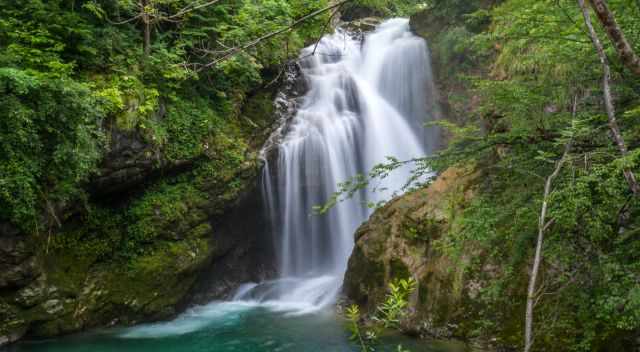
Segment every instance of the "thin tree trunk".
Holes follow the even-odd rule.
[[[638,75],[640,75],[640,57],[637,56],[632,47],[627,40],[624,34],[618,24],[613,14],[608,7],[606,0],[589,0],[599,20],[613,44],[624,65],[628,67],[633,72]]]
[[[543,200],[538,225],[538,233],[534,257],[534,261],[531,269],[527,295],[527,301],[525,317],[525,341],[524,352],[530,352],[533,345],[533,314],[536,301],[535,298],[537,279],[542,261],[543,255],[543,245],[546,229],[553,223],[553,219],[549,221],[546,220],[548,208],[548,199],[551,192],[553,180],[558,176],[563,166],[567,159],[573,144],[573,137],[566,144],[562,157],[555,163],[555,168],[552,174],[546,180],[544,189]],[[577,105],[577,97],[573,101],[572,122],[575,117]]]
[[[603,79],[603,91],[605,104],[611,136],[623,157],[628,156],[628,151],[616,119],[615,110],[611,93],[610,84],[611,72],[608,60],[603,47],[592,24],[588,8],[586,6],[584,0],[577,0],[582,11],[585,23],[588,29],[590,37],[599,57],[604,72]],[[624,176],[632,192],[636,196],[640,196],[640,188],[632,171],[626,168],[623,171]],[[590,0],[594,3],[601,3],[607,6],[600,0]]]
[[[150,17],[148,11],[147,13],[148,0],[141,0],[141,8],[143,28],[143,45],[144,57],[146,58],[150,55],[151,35],[151,22]]]

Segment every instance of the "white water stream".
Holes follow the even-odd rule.
[[[302,73],[309,89],[292,120],[280,130],[280,141],[275,148],[276,157],[270,158],[264,169],[262,190],[272,222],[272,230],[278,240],[276,247],[279,263],[279,279],[258,284],[243,285],[235,296],[235,300],[257,302],[274,308],[302,313],[316,310],[333,303],[340,290],[348,259],[353,247],[353,236],[356,229],[371,213],[366,203],[388,199],[410,177],[408,168],[399,168],[377,186],[387,191],[362,190],[350,200],[340,203],[324,215],[313,215],[313,206],[325,204],[337,189],[337,185],[359,174],[365,174],[375,165],[386,161],[389,156],[402,160],[425,156],[436,143],[435,131],[424,127],[435,111],[435,95],[426,42],[411,33],[407,19],[393,19],[385,22],[361,41],[342,30],[322,38],[313,56],[314,46],[304,49],[301,55]]]

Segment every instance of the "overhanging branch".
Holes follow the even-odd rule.
[[[256,46],[262,42],[292,29],[310,19],[318,16],[328,11],[341,6],[353,0],[344,0],[339,2],[318,10],[312,12],[298,19],[288,26],[273,32],[267,34],[245,44],[231,48],[228,53],[219,58],[201,66],[197,71],[201,71],[207,68],[211,67],[236,55],[239,53]]]

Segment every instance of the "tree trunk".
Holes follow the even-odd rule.
[[[599,57],[604,72],[603,79],[603,91],[605,104],[611,136],[623,157],[628,156],[628,151],[617,122],[613,100],[610,88],[610,82],[611,72],[608,60],[603,47],[593,27],[588,9],[585,4],[584,0],[577,0],[582,11],[585,23],[588,29],[590,37]],[[624,176],[632,192],[636,196],[640,196],[640,188],[633,172],[626,167],[623,171]],[[606,7],[603,1],[599,0],[590,0],[594,3],[601,3]]]
[[[147,12],[148,0],[141,0],[140,4],[142,13],[143,33],[144,38],[143,39],[143,45],[144,57],[146,58],[150,55],[151,35],[151,22],[149,13]]]
[[[543,244],[546,230],[554,220],[547,222],[548,198],[551,193],[552,183],[554,179],[558,176],[563,166],[567,159],[573,144],[573,137],[566,144],[562,157],[556,162],[554,172],[546,179],[543,197],[543,201],[539,218],[538,227],[538,233],[534,257],[534,261],[531,269],[527,295],[527,301],[525,317],[525,339],[524,352],[530,352],[533,345],[533,315],[536,302],[536,284],[543,256]],[[572,114],[572,122],[575,117],[577,106],[577,96],[574,100]]]
[[[615,48],[623,63],[626,66],[633,72],[638,75],[640,75],[640,58],[636,54],[624,35],[608,6],[606,0],[589,0],[596,14],[598,19],[604,28],[608,36],[613,43]]]

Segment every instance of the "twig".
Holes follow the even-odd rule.
[[[324,36],[324,34],[328,26],[332,21],[332,20],[337,13],[339,13],[340,10],[344,3],[342,3],[332,13],[329,18],[324,25],[321,31],[321,33],[319,37],[314,46],[314,48],[311,54],[312,56],[315,55],[318,46]]]
[[[206,3],[190,8],[188,7],[191,7],[193,3],[187,6],[175,14],[170,16],[164,17],[163,18],[163,19],[168,20],[174,19],[196,10],[213,5],[219,2],[221,0],[213,0]]]

